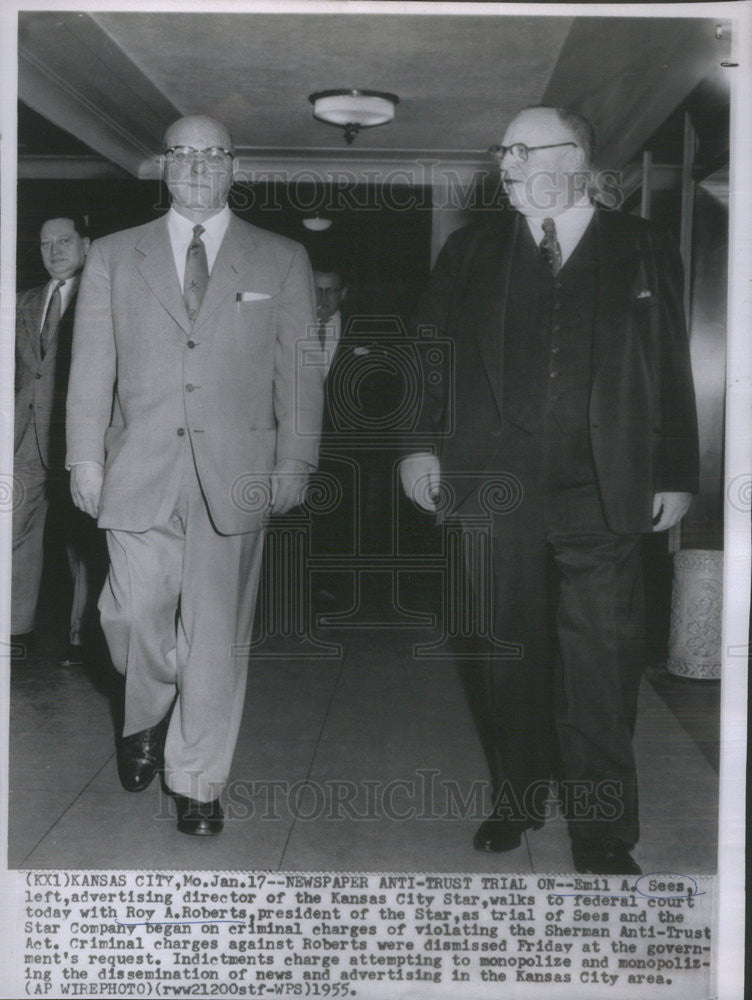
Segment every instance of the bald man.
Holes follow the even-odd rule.
[[[125,676],[125,716],[117,757],[121,782],[128,791],[144,790],[160,770],[177,807],[178,831],[199,835],[219,834],[224,822],[219,796],[228,776],[241,718],[249,647],[266,519],[298,504],[317,457],[323,395],[321,369],[300,364],[299,346],[315,323],[312,273],[303,247],[238,220],[226,205],[236,166],[230,133],[220,122],[198,114],[177,120],[167,129],[161,162],[172,205],[165,218],[95,241],[81,282],[67,408],[68,455],[73,501],[106,528],[111,569],[98,606],[114,666]]]

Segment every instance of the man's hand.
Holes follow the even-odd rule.
[[[73,464],[70,471],[70,489],[73,502],[77,508],[95,518],[98,514],[99,504],[103,481],[104,470],[99,462],[86,461]]]
[[[662,492],[654,494],[653,509],[653,532],[667,530],[680,521],[686,513],[691,503],[692,494],[684,492]]]
[[[411,455],[402,460],[400,467],[400,474],[403,488],[407,497],[419,507],[426,511],[435,512],[439,493],[440,479],[440,464],[438,459],[434,454],[425,452]]]
[[[271,506],[274,514],[283,514],[303,502],[307,483],[312,467],[304,461],[291,459],[285,459],[278,463],[271,475]]]

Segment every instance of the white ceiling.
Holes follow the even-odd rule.
[[[500,139],[507,121],[519,107],[536,102],[570,106],[592,117],[600,140],[600,166],[626,166],[651,134],[702,79],[721,72],[719,62],[729,55],[729,29],[716,39],[716,22],[705,19],[532,16],[420,16],[409,14],[62,12],[27,12],[19,20],[19,97],[45,118],[79,138],[101,156],[140,177],[152,176],[165,126],[181,114],[204,112],[225,121],[248,170],[273,169],[292,163],[318,165],[322,170],[344,162],[364,171],[431,159],[470,169],[484,162],[487,146]],[[341,86],[392,91],[401,98],[393,123],[361,133],[351,148],[345,145],[341,131],[312,119],[309,93]]]

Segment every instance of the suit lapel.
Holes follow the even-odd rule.
[[[229,223],[212,268],[208,285],[196,319],[195,329],[203,326],[211,315],[221,304],[234,303],[234,295],[238,290],[237,277],[245,268],[245,256],[254,250],[257,241],[251,232],[233,215]]]
[[[519,214],[507,212],[501,227],[495,229],[482,240],[470,264],[468,279],[468,290],[476,303],[474,315],[478,319],[473,324],[481,357],[500,412],[502,400],[502,370],[504,335],[505,311],[512,261],[521,218]],[[471,290],[473,281],[482,282],[484,287]],[[471,300],[466,294],[463,298],[465,306]]]
[[[43,310],[47,286],[46,284],[34,290],[34,294],[27,301],[22,311],[25,336],[27,342],[26,347],[37,362],[41,362],[40,347],[40,334]]]
[[[175,268],[174,259],[166,219],[162,218],[149,227],[135,248],[138,256],[137,267],[142,277],[154,295],[165,309],[186,332],[190,332],[191,326],[182,296],[180,283]]]

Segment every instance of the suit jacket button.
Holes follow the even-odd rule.
[[[184,437],[185,432],[184,427],[183,429],[182,427],[177,429],[177,435],[182,437],[183,435]]]
[[[191,392],[194,391],[194,385],[190,384],[186,384],[185,388],[187,392]]]
[[[35,379],[40,379],[42,378],[42,374],[39,372],[35,373]]]
[[[187,343],[187,347],[192,349],[193,348],[197,345],[194,344],[196,343],[191,340],[190,339]]]

